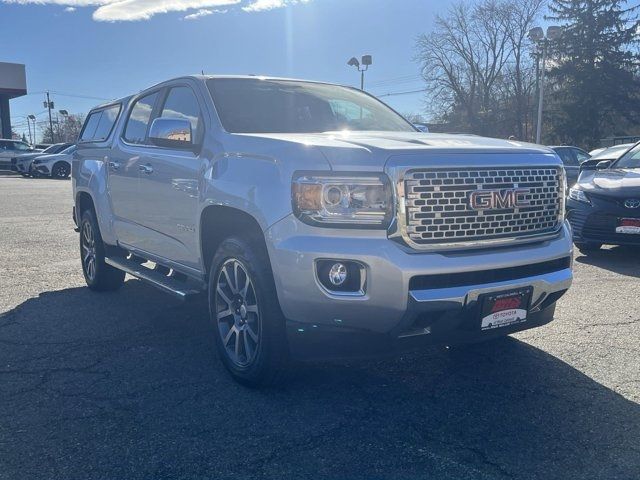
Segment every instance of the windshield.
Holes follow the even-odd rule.
[[[631,168],[633,169],[640,168],[640,143],[638,143],[615,163],[615,168]]]
[[[72,154],[76,149],[76,145],[72,145],[60,152],[60,154]]]
[[[591,157],[591,159],[616,160],[623,154],[633,145],[631,144],[625,144],[607,148],[596,154]]]
[[[54,154],[58,153],[69,146],[69,144],[55,144],[48,147],[40,153],[52,154]]]
[[[334,85],[295,81],[252,79],[220,78],[210,79],[207,83],[223,126],[229,133],[315,133],[344,130],[363,131],[394,131],[415,132],[414,128],[402,117],[381,102],[370,96],[356,90]]]

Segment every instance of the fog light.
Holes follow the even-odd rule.
[[[327,259],[321,259],[316,261],[316,273],[317,279],[322,286],[331,293],[336,294],[360,295],[364,294],[365,286],[365,267],[358,262],[349,260]]]
[[[329,272],[329,279],[332,284],[336,286],[339,286],[343,284],[347,278],[347,269],[345,265],[341,263],[335,263],[331,268]]]

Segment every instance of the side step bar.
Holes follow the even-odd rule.
[[[105,263],[123,271],[167,293],[171,294],[180,299],[184,300],[191,296],[201,293],[202,289],[198,289],[198,283],[194,280],[180,281],[162,274],[162,273],[146,267],[132,260],[118,257],[105,257]]]

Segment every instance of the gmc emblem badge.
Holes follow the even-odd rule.
[[[478,210],[509,209],[527,207],[531,205],[527,197],[530,193],[530,190],[525,188],[515,188],[513,189],[491,190],[481,190],[473,191],[468,198],[471,209]]]

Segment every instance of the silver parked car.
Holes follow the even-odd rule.
[[[72,180],[83,273],[89,288],[99,291],[118,289],[128,273],[180,298],[207,291],[213,335],[223,364],[239,382],[258,386],[280,380],[291,358],[305,359],[380,354],[438,344],[450,345],[487,340],[551,322],[556,302],[572,284],[570,229],[564,219],[565,180],[561,161],[550,148],[471,136],[420,133],[400,115],[374,97],[353,88],[315,82],[256,77],[191,76],[165,81],[134,96],[93,109],[86,119],[73,160]]]
[[[17,140],[0,139],[0,171],[12,171],[11,159],[17,155],[34,152],[34,149],[27,143]]]

